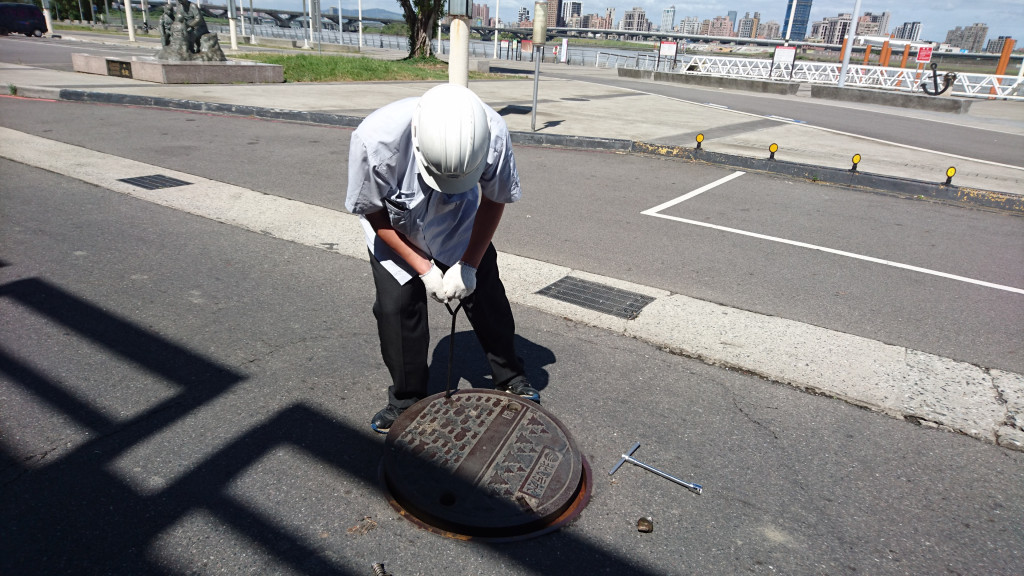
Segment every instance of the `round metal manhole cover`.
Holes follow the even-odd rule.
[[[446,398],[444,393],[432,395],[403,412],[388,433],[382,467],[383,481],[396,508],[425,527],[453,537],[497,539],[531,537],[558,528],[576,516],[588,502],[590,489],[589,468],[568,432],[556,418],[534,402],[500,392],[485,390],[460,390]]]

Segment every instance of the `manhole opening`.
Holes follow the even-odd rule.
[[[556,530],[575,518],[588,503],[592,484],[588,465],[569,434],[555,417],[533,402],[491,390],[460,390],[446,398],[443,392],[423,400],[401,414],[388,435],[380,470],[381,481],[392,506],[413,523],[432,532],[454,538],[508,541],[530,538]]]
[[[141,188],[148,190],[152,190],[189,185],[192,183],[160,174],[154,175],[119,179],[119,181]]]
[[[629,320],[635,319],[646,305],[654,301],[654,297],[593,282],[570,276],[566,276],[536,292],[538,293],[565,302],[603,313],[612,315]]]

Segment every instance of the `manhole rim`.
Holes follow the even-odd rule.
[[[578,517],[589,503],[593,487],[593,482],[591,468],[585,456],[580,452],[581,468],[580,483],[576,493],[567,506],[554,520],[536,530],[507,536],[491,536],[467,534],[444,529],[423,520],[401,505],[394,497],[388,484],[383,457],[378,465],[378,482],[389,504],[399,515],[425,531],[453,539],[465,541],[471,540],[492,543],[518,542],[548,534],[567,525]]]
[[[571,434],[559,418],[537,403],[502,392],[488,389],[471,389],[455,390],[451,396],[470,394],[497,397],[524,405],[538,412],[561,431],[578,461],[578,481],[575,486],[566,485],[566,489],[572,490],[572,495],[555,511],[546,516],[525,523],[499,527],[479,526],[480,533],[475,533],[472,527],[449,518],[438,517],[420,506],[418,502],[408,499],[404,491],[392,485],[388,472],[391,468],[388,452],[382,456],[378,468],[378,481],[389,503],[399,514],[425,530],[454,539],[494,542],[516,541],[542,535],[562,527],[577,517],[588,504],[593,486],[592,472],[589,463]],[[421,402],[428,404],[444,398],[446,393],[442,392],[424,398]],[[385,442],[385,447],[391,443],[393,428]],[[395,496],[401,493],[402,499]]]

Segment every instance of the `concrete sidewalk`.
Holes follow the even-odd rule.
[[[741,369],[778,382],[836,397],[889,415],[955,431],[1017,450],[1024,450],[1024,376],[980,367],[906,348],[786,320],[733,309],[612,278],[607,278],[506,254],[501,256],[512,301],[594,326],[605,328],[711,364]],[[161,173],[196,183],[170,198],[154,196],[118,180],[118,176],[101,169],[116,160],[104,154],[0,128],[0,156],[211,219],[307,245],[365,259],[365,247],[352,216],[160,168]],[[124,97],[162,99],[152,102],[188,108],[183,102],[238,107],[240,113],[289,114],[295,112],[338,115],[353,123],[385,102],[422,93],[430,83],[406,82],[258,85],[164,85],[6,64],[1,64],[0,82],[17,87],[18,95],[56,98],[85,93],[97,101],[125,102]],[[656,142],[669,132],[679,134],[687,123],[723,126],[747,121],[747,115],[633,91],[572,80],[542,80],[537,125],[559,142],[571,145],[574,138],[594,146],[625,141]],[[927,173],[944,174],[949,156],[782,122],[766,137],[805,159],[848,170],[851,148],[870,158],[884,158],[884,164],[869,171],[890,176],[899,187]],[[639,293],[655,299],[635,320],[625,320],[538,295],[539,290],[568,275]],[[488,103],[502,111],[512,131],[529,134],[533,80],[474,81],[471,86]],[[1019,193],[1023,169],[957,162],[959,183],[972,182],[985,189]],[[763,156],[762,145],[742,135],[717,143],[737,157]],[[664,117],[680,118],[669,130],[658,120]],[[138,175],[153,173],[154,167],[138,165]],[[120,166],[139,164],[116,158]]]

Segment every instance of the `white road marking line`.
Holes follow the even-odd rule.
[[[643,215],[656,215],[663,210],[685,201],[745,174],[743,171],[738,171],[677,198],[642,212]]]
[[[783,238],[683,218],[658,213],[663,210],[676,205],[738,177],[745,172],[736,172],[725,177],[677,198],[642,212],[641,214],[750,237],[823,252],[935,276],[985,287],[1024,295],[1024,289],[1003,285],[887,260]]]

